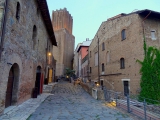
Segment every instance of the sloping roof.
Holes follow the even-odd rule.
[[[154,10],[145,9],[144,10],[140,10],[133,12],[132,12],[128,14],[121,13],[121,14],[115,16],[108,19],[107,21],[116,19],[120,17],[127,16],[133,14],[138,14],[145,17],[145,16],[150,15],[147,17],[151,18],[149,17],[153,18],[157,18],[160,19],[160,12],[152,11]]]
[[[78,44],[76,50],[78,53],[81,48],[82,47],[89,47],[92,41],[93,40],[86,40],[88,41],[83,41],[83,42]]]
[[[126,15],[127,14],[122,13],[120,14],[119,14],[115,16],[108,19],[108,20],[112,20]]]
[[[157,11],[149,10],[150,9],[140,10],[135,12],[136,13],[142,16],[147,16],[150,13],[150,15],[148,17],[157,18],[160,19],[160,12],[156,12]],[[151,13],[150,12],[151,12]]]
[[[87,45],[80,45],[77,51],[78,53],[80,51],[81,47],[90,47]]]
[[[51,21],[49,12],[48,7],[46,0],[37,0],[38,5],[43,19],[44,21],[44,23],[46,27],[48,33],[51,41],[53,43],[51,44],[57,46],[57,44],[53,29]]]

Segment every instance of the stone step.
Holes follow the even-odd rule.
[[[55,84],[58,84],[56,83],[50,83],[47,85],[43,85],[43,93],[51,93],[51,91],[52,91]]]

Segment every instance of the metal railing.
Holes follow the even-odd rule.
[[[124,96],[124,94],[119,92],[111,91],[113,90],[108,90],[104,88],[104,92],[105,100],[108,102],[115,102],[116,106],[117,107],[122,109],[128,112],[129,113],[133,114],[142,119],[147,120],[160,120],[160,101],[158,101],[146,98],[139,97],[138,95],[130,95]],[[155,103],[156,104],[151,104],[151,103]],[[150,103],[147,102],[150,101]]]

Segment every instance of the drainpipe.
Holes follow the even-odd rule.
[[[3,14],[4,12],[3,16],[1,30],[2,31],[1,34],[0,47],[0,62],[1,60],[1,56],[3,49],[3,45],[5,34],[5,29],[7,16],[7,12],[8,0],[6,0],[4,6],[4,10]]]
[[[144,42],[146,42],[145,37],[145,32],[144,23],[145,21],[151,13],[151,10],[145,17],[142,21],[141,24],[142,22],[142,26],[143,32]],[[146,50],[145,52],[145,57],[146,55]]]
[[[99,71],[100,73],[99,67],[100,69],[99,62],[99,39],[97,34],[98,42],[98,83],[100,86],[100,74]]]

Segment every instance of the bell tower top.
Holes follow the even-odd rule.
[[[61,30],[59,29],[65,28],[71,35],[72,33],[73,19],[71,15],[71,13],[70,15],[66,8],[63,9],[57,10],[56,11],[52,11],[52,23],[54,31]]]

